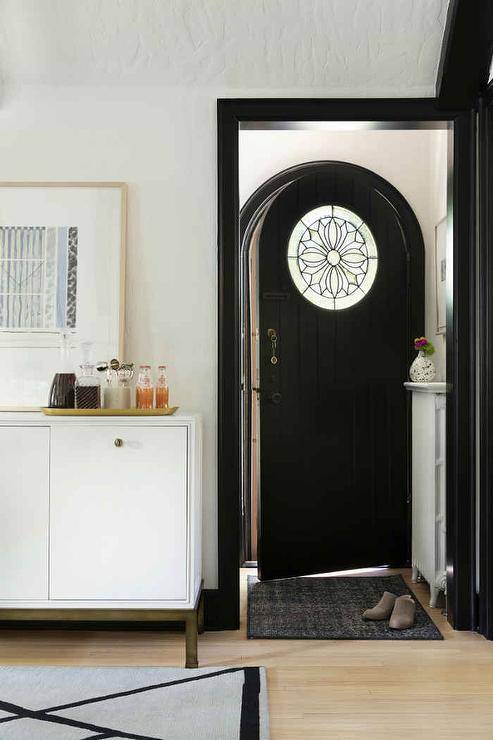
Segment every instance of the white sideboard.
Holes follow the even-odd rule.
[[[47,611],[65,609],[90,610],[194,610],[201,587],[201,438],[200,421],[196,416],[146,417],[47,417],[39,413],[0,412],[0,621],[3,610],[40,609]]]
[[[430,588],[430,606],[435,607],[439,592],[446,591],[446,465],[446,384],[441,382],[410,383],[404,385],[412,394],[412,577],[415,582],[421,575],[428,583]]]

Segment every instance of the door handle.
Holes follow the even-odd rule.
[[[271,356],[270,361],[272,365],[277,365],[278,362],[277,349],[278,336],[276,330],[270,327],[267,331],[267,335],[271,342]]]
[[[282,394],[279,392],[273,392],[270,397],[271,402],[276,405],[280,403],[282,399]]]

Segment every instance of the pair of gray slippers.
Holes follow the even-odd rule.
[[[416,605],[411,595],[397,596],[389,592],[385,591],[379,602],[372,608],[365,610],[362,616],[364,620],[380,621],[389,619],[389,626],[391,629],[400,630],[408,629],[414,625]]]

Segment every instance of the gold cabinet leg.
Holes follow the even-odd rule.
[[[198,640],[198,625],[197,612],[195,611],[188,615],[187,614],[186,623],[186,657],[185,668],[198,668],[198,650],[197,646]]]
[[[200,598],[200,600],[198,608],[198,634],[202,634],[204,631],[204,598],[203,593]]]

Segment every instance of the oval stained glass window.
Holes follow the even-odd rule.
[[[287,256],[290,273],[294,283],[303,296],[312,303],[322,308],[332,310],[344,309],[356,304],[370,291],[376,275],[378,262],[378,254],[376,244],[371,231],[365,222],[355,213],[345,208],[334,205],[324,205],[306,213],[295,226],[289,239]]]

